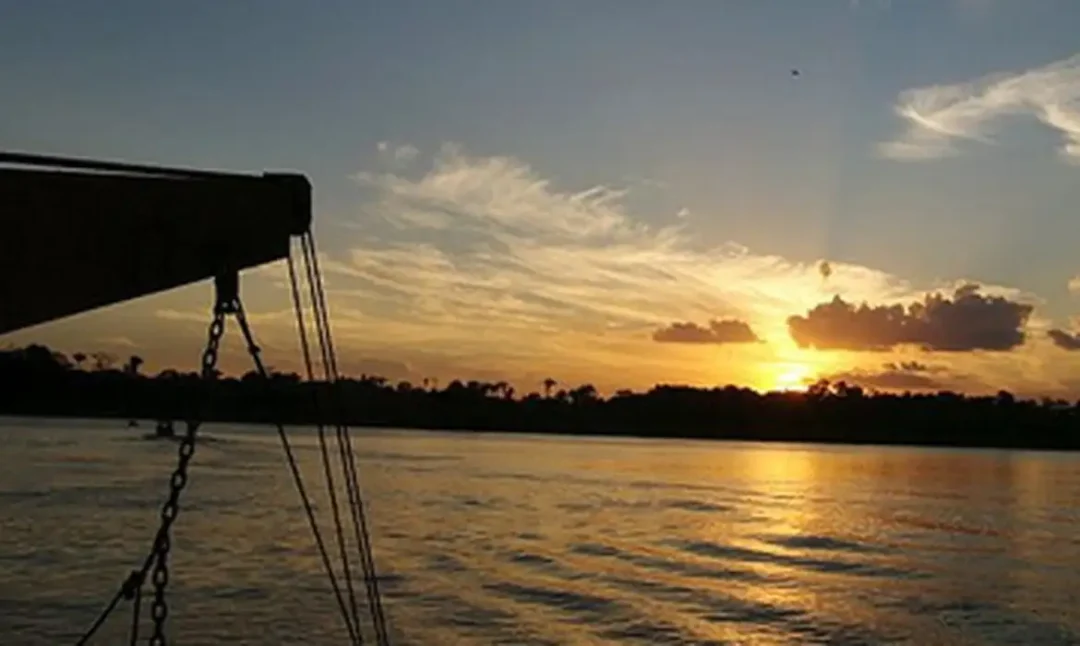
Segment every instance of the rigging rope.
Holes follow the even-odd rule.
[[[313,237],[309,230],[300,238],[315,327],[326,383],[325,390],[335,407],[331,414],[334,420],[339,462],[346,488],[348,506],[376,642],[380,646],[388,646],[389,639],[380,593],[349,428],[344,422],[344,407],[340,400],[339,378],[323,284]],[[287,433],[279,420],[275,425],[293,481],[299,495],[324,568],[352,643],[358,646],[364,642],[358,603],[353,586],[352,573],[322,416],[319,410],[321,388],[316,382],[297,275],[291,251],[287,256],[290,282],[305,369],[315,397],[319,445],[346,590],[343,594]],[[170,479],[170,494],[161,511],[161,524],[142,566],[132,572],[95,621],[77,642],[77,646],[85,646],[123,599],[134,601],[130,644],[134,645],[138,638],[142,586],[151,567],[154,593],[151,609],[153,628],[149,642],[151,646],[166,646],[165,625],[168,614],[165,593],[169,578],[168,558],[171,548],[170,529],[179,512],[179,497],[188,481],[187,469],[194,452],[196,435],[204,414],[189,422],[178,449],[178,464]],[[272,386],[270,374],[263,362],[238,294],[238,274],[226,272],[215,280],[217,295],[201,367],[201,382],[215,380],[218,350],[225,328],[226,314],[235,317],[257,373],[268,389]],[[277,406],[278,400],[271,391],[268,401]]]
[[[133,609],[131,630],[130,633],[129,646],[136,646],[138,640],[141,603],[141,590],[142,580],[133,577],[128,579],[131,584],[125,591],[125,598],[130,600],[133,596]],[[138,576],[141,574],[135,571],[133,575]]]
[[[123,589],[122,586],[87,630],[76,643],[76,646],[85,646],[109,616],[123,597]]]
[[[339,420],[335,425],[335,438],[337,442],[339,463],[345,480],[349,509],[354,535],[361,558],[361,569],[363,573],[366,592],[370,601],[372,591],[370,582],[373,576],[364,557],[366,547],[360,527],[355,501],[357,485],[355,474],[349,469],[349,455],[351,451],[343,432],[343,428]],[[317,336],[319,343],[325,380],[329,390],[327,394],[333,396],[336,388],[333,362],[327,337],[314,277],[314,272],[310,257],[311,247],[306,237],[301,237],[301,245],[310,294]],[[332,414],[336,419],[340,419],[340,408],[336,398],[332,397],[335,408]],[[383,643],[377,635],[378,643]]]
[[[317,420],[317,434],[326,481],[340,555],[342,562],[355,632],[358,636],[362,634],[360,628],[359,611],[353,586],[349,560],[347,554],[336,492],[326,439],[324,424],[321,418]],[[290,252],[287,260],[290,283],[305,370],[309,383],[316,383],[302,307],[294,263]],[[314,388],[312,394],[316,401],[316,410],[318,410],[319,391]]]
[[[336,599],[352,641],[357,644],[362,643],[362,638],[355,630],[349,618],[349,612],[333,569],[310,499],[307,494],[299,468],[288,435],[279,421],[274,423],[283,448],[289,468],[302,503],[321,558]],[[237,311],[237,320],[246,344],[254,362],[257,372],[266,384],[270,383],[269,373],[262,361],[259,348],[256,344],[242,307]],[[277,398],[271,397],[269,400],[277,402]]]
[[[361,556],[370,611],[377,644],[381,646],[390,644],[378,583],[370,537],[361,495],[358,476],[349,428],[344,423],[344,413],[340,398],[339,376],[329,320],[329,313],[314,238],[310,229],[301,236],[301,244],[308,271],[308,277],[313,295],[313,308],[316,313],[316,324],[322,329],[321,336],[325,341],[324,354],[331,395],[337,395],[334,400],[338,420],[337,429],[344,470],[348,473],[347,484],[353,516],[354,528]]]

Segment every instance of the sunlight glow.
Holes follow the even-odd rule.
[[[812,368],[806,364],[796,363],[783,363],[776,366],[779,370],[774,382],[774,389],[784,391],[806,391],[812,375]]]

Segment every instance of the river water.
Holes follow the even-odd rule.
[[[557,644],[1080,644],[1080,611],[1075,592],[1080,575],[1080,461],[1072,455],[1023,452],[602,439],[399,431],[357,431],[364,490],[393,643],[422,645]],[[144,440],[118,422],[0,419],[0,644],[72,644],[146,552],[175,458],[175,444]],[[274,433],[263,429],[209,424],[196,454],[173,541],[168,632],[176,645],[346,643],[344,629]],[[324,492],[313,431],[296,430],[293,438],[310,489]],[[92,644],[122,644],[131,620],[130,605],[123,604]],[[320,518],[329,523],[328,505],[317,495]]]

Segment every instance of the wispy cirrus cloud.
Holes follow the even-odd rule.
[[[1020,116],[1031,117],[1058,131],[1064,138],[1060,153],[1070,162],[1080,163],[1080,54],[1039,67],[1015,73],[999,73],[963,83],[922,87],[905,91],[900,96],[894,110],[907,123],[907,130],[899,138],[880,144],[879,151],[883,156],[898,160],[915,160],[936,158],[959,153],[957,143],[965,141],[993,143],[996,130],[1006,118]]]
[[[398,239],[358,248],[334,268],[366,284],[367,289],[405,297],[414,308],[425,303],[458,312],[467,302],[486,311],[512,312],[552,322],[580,318],[620,327],[651,329],[673,320],[704,320],[747,313],[756,322],[789,313],[791,307],[811,304],[824,293],[818,262],[794,262],[774,255],[755,253],[734,242],[704,245],[684,223],[654,227],[628,213],[623,202],[627,189],[597,186],[577,191],[561,191],[521,161],[508,157],[471,157],[455,146],[446,146],[434,160],[430,171],[416,179],[393,173],[359,173],[355,179],[377,194],[376,202],[365,209],[391,224],[397,231],[408,230],[409,242]],[[858,298],[900,298],[916,291],[906,281],[878,270],[835,262],[827,293],[839,292]]]
[[[379,153],[399,165],[407,164],[417,158],[420,153],[419,149],[410,144],[396,145],[386,141],[379,141],[376,146]]]
[[[605,370],[631,362],[655,380],[659,374],[692,381],[733,379],[745,383],[747,365],[787,360],[811,361],[825,355],[802,352],[791,339],[785,320],[838,294],[851,302],[897,303],[921,299],[928,288],[956,288],[956,282],[920,287],[887,272],[831,259],[826,281],[821,259],[795,261],[771,254],[756,252],[734,242],[707,243],[695,232],[693,221],[657,217],[655,225],[627,209],[626,187],[593,186],[568,191],[513,156],[477,157],[449,144],[413,172],[361,172],[354,177],[371,198],[347,225],[366,234],[349,252],[335,254],[323,264],[335,301],[357,311],[354,343],[396,345],[426,352],[452,352],[479,365],[486,361],[512,373],[528,369],[563,374]],[[724,352],[745,355],[741,375],[718,374],[718,370],[735,370],[736,362],[702,362],[702,346],[652,343],[652,334],[676,321],[738,320],[765,343],[721,344]],[[635,380],[620,371],[617,378]]]

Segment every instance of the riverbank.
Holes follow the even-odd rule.
[[[295,374],[273,374],[268,381],[250,373],[239,378],[200,379],[197,374],[166,370],[153,377],[140,374],[134,357],[126,370],[83,370],[45,347],[0,352],[0,416],[186,420],[191,417],[218,422],[298,425],[341,421],[351,426],[547,434],[759,441],[1066,450],[1080,449],[1080,406],[1061,400],[1022,400],[1004,391],[992,396],[970,396],[953,392],[919,393],[870,392],[849,384],[818,382],[804,392],[761,392],[734,386],[707,388],[660,384],[645,392],[621,391],[605,398],[591,384],[556,389],[550,379],[543,391],[520,395],[506,382],[452,381],[442,389],[368,376],[328,383],[303,381]]]

